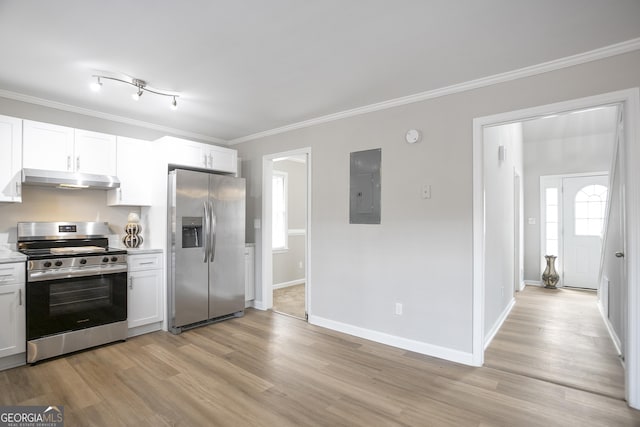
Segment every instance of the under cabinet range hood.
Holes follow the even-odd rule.
[[[108,190],[120,187],[120,181],[116,176],[87,174],[83,173],[65,172],[26,168],[22,170],[22,181],[24,185],[45,186],[53,186],[61,188],[82,189],[87,188]]]

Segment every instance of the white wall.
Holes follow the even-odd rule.
[[[523,140],[522,123],[511,124],[484,128],[483,133],[485,212],[485,337],[494,332],[504,318],[505,311],[513,300],[515,271],[514,261],[515,257],[515,204],[521,201],[514,198],[514,174],[522,176],[523,164]],[[499,159],[499,146],[505,147],[504,161]]]
[[[248,240],[259,240],[253,229],[253,218],[261,218],[261,172],[263,155],[307,147],[313,149],[311,230],[310,319],[329,319],[337,325],[345,325],[419,344],[424,352],[449,357],[448,351],[469,354],[472,349],[472,119],[479,117],[633,87],[640,86],[640,52],[633,52],[581,65],[455,94],[274,135],[236,145],[243,159],[243,171],[248,180]],[[382,221],[380,225],[348,225],[349,152],[372,148],[382,148]],[[421,129],[424,136],[420,143],[409,145],[403,142],[404,131],[411,128]],[[432,186],[432,199],[422,199],[420,189],[425,183]],[[404,315],[393,314],[396,301],[404,304]]]
[[[533,140],[528,137],[526,122],[524,128],[524,230],[524,276],[527,281],[540,281],[542,272],[541,268],[542,258],[540,246],[540,176],[609,171],[611,162],[614,134],[610,133],[605,134],[585,135],[577,137],[559,138],[544,140]],[[535,218],[535,224],[528,224],[528,218]]]

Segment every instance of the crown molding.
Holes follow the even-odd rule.
[[[233,145],[294,130],[377,111],[431,99],[489,86],[518,79],[561,69],[594,61],[634,51],[640,49],[640,37],[582,53],[543,63],[515,70],[436,89],[393,99],[315,118],[257,133],[227,141],[227,145]]]
[[[84,115],[112,121],[141,127],[179,136],[197,139],[214,143],[226,145],[228,142],[222,139],[174,128],[164,126],[152,123],[111,114],[58,102],[37,97],[0,89],[0,97],[6,98],[56,109]]]

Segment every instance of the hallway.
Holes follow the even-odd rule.
[[[608,333],[597,306],[597,297],[595,292],[563,288],[555,290],[528,285],[525,290],[516,294],[516,303],[507,319],[485,352],[485,367],[518,374],[622,400],[624,399],[624,372],[613,343]]]

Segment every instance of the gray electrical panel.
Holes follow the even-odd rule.
[[[364,151],[354,152],[350,153],[350,211],[349,220],[351,224],[380,224],[381,220],[381,149],[373,149]]]

